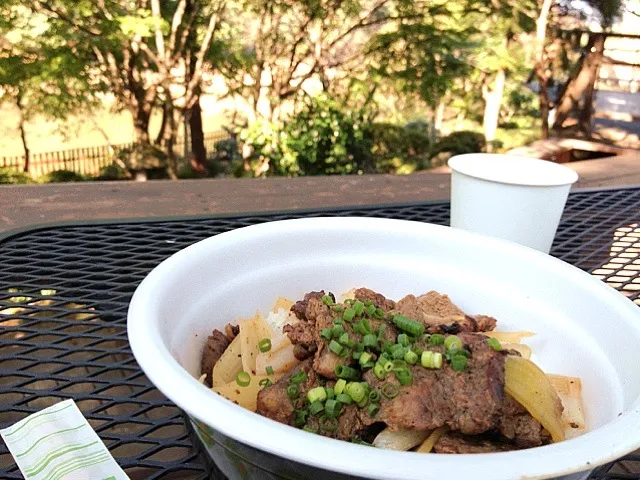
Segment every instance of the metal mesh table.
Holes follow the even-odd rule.
[[[201,239],[240,227],[275,220],[323,215],[387,217],[442,224],[448,223],[449,203],[437,203],[366,207],[191,219],[54,226],[9,234],[0,244],[0,427],[4,427],[36,411],[68,398],[73,398],[130,478],[177,479],[220,478],[214,466],[208,465],[192,444],[178,408],[157,391],[137,366],[128,344],[126,333],[126,314],[129,301],[136,287],[149,271],[168,256]],[[611,285],[640,305],[640,188],[574,192],[570,197],[552,249],[552,254],[589,272]],[[591,478],[640,479],[640,455],[632,455],[614,464],[599,468]],[[4,444],[0,448],[0,478],[14,479],[22,478]]]

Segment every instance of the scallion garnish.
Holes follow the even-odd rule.
[[[346,307],[343,314],[343,319],[348,322],[351,322],[355,316],[356,315],[355,310],[351,307]]]
[[[414,352],[410,350],[409,350],[405,353],[404,358],[404,360],[409,364],[416,364],[418,360],[418,355]]]
[[[425,326],[421,323],[413,320],[401,314],[397,314],[393,316],[393,323],[401,330],[415,337],[424,333]]]
[[[321,386],[318,386],[308,391],[307,396],[308,401],[311,403],[318,401],[323,401],[327,399],[327,394],[325,388]]]
[[[251,377],[250,376],[247,372],[242,371],[237,374],[236,378],[236,382],[239,386],[244,387],[248,386],[249,385],[251,381]]]
[[[258,344],[258,349],[259,347],[260,352],[265,353],[271,350],[272,346],[272,344],[270,338],[265,338],[261,340],[260,340]]]
[[[362,315],[364,308],[364,303],[360,301],[355,301],[353,305],[353,308],[356,316],[358,316]]]
[[[301,370],[297,372],[290,378],[290,382],[294,384],[300,384],[305,382],[308,378],[307,374],[303,371]]]
[[[267,378],[265,379],[260,380],[259,385],[260,386],[265,388],[271,386],[272,384],[271,380]]]
[[[377,333],[378,339],[382,339],[384,336],[384,334],[388,326],[386,323],[381,323],[378,328],[377,331]]]
[[[386,398],[393,398],[398,395],[399,391],[399,387],[396,385],[388,382],[382,385],[381,392]]]
[[[495,338],[488,338],[487,340],[487,344],[493,349],[496,351],[500,351],[502,350],[502,346],[499,341]]]
[[[459,372],[463,371],[466,367],[468,361],[466,357],[462,355],[454,355],[451,359],[451,366],[453,370]]]
[[[378,413],[380,409],[379,405],[373,403],[368,406],[367,410],[370,417],[375,417],[377,413]]]
[[[368,363],[372,359],[372,355],[371,354],[367,352],[364,352],[360,354],[359,360],[359,364],[362,366],[363,366]]]
[[[376,319],[383,319],[385,314],[384,310],[380,308],[376,308],[373,315]]]
[[[341,334],[338,340],[340,344],[344,345],[348,345],[350,342],[349,334],[346,332]]]
[[[322,421],[321,425],[321,429],[328,432],[332,432],[337,430],[338,428],[338,420],[335,418],[329,418],[325,417],[324,421]]]
[[[287,387],[286,392],[288,397],[292,399],[294,399],[298,397],[298,389],[297,385],[293,384],[292,384]]]
[[[274,370],[273,370],[272,366],[267,366],[265,369],[267,375],[272,375],[274,374]]]
[[[369,393],[369,400],[372,402],[376,403],[380,401],[380,393],[376,390],[371,390]]]
[[[345,365],[339,364],[335,366],[334,372],[338,378],[348,380],[354,380],[357,378],[358,374],[357,370]]]
[[[337,395],[336,395],[335,399],[341,403],[346,404],[346,405],[351,404],[353,400],[352,399],[349,395],[342,393]]]
[[[372,301],[371,300],[367,300],[362,303],[364,303],[364,307],[368,307],[374,305]]]
[[[373,316],[376,310],[376,307],[373,305],[366,306],[365,304],[364,313],[368,316]]]
[[[454,335],[449,335],[444,341],[444,345],[446,350],[449,351],[461,350],[462,348],[462,342],[458,336]]]
[[[334,340],[330,340],[332,341],[329,344],[329,350],[330,350],[337,355],[340,355],[343,350],[343,348],[339,343]]]
[[[363,338],[363,343],[364,347],[372,348],[376,348],[378,345],[378,343],[376,335],[372,334],[366,334]]]
[[[327,399],[333,399],[335,396],[335,392],[333,388],[327,387],[329,388],[325,388]]]
[[[399,344],[404,347],[408,347],[410,344],[409,336],[407,334],[403,333],[402,333],[398,335],[397,340],[398,344]]]
[[[442,354],[438,352],[433,352],[425,349],[421,356],[421,365],[426,368],[434,369],[438,369],[442,367]]]
[[[332,333],[333,337],[337,338],[344,333],[345,333],[345,330],[342,324],[336,324],[332,329]]]
[[[410,370],[406,369],[405,370],[401,370],[397,371],[394,372],[396,377],[396,378],[400,384],[404,386],[411,385],[412,383],[413,376]]]
[[[352,382],[347,385],[345,389],[345,393],[349,395],[353,400],[354,402],[359,403],[365,398],[366,394],[366,388],[360,383],[356,382]]]
[[[340,413],[341,407],[341,403],[340,403],[336,400],[327,400],[324,406],[327,417],[337,417]]]
[[[337,312],[341,312],[344,311],[344,306],[339,304],[335,304],[334,306],[333,304],[333,310]]]
[[[444,342],[444,336],[440,334],[432,334],[429,339],[429,344],[432,346],[442,345]]]
[[[325,305],[330,306],[334,304],[334,302],[333,298],[329,295],[323,295],[322,297],[322,301]]]
[[[316,434],[318,433],[318,429],[316,428],[310,427],[306,425],[301,429],[307,432]]]
[[[403,358],[405,353],[405,347],[399,344],[395,344],[391,349],[391,355],[393,359],[398,360]]]
[[[347,384],[346,380],[342,379],[338,379],[340,380],[337,380],[334,386],[334,392],[337,394],[342,394]]]
[[[329,328],[325,328],[321,330],[321,337],[330,340],[333,338],[333,330]]]
[[[374,366],[373,371],[375,376],[380,379],[384,379],[386,375],[386,372],[384,368],[381,363],[377,362]]]
[[[324,410],[324,406],[322,402],[318,401],[311,403],[309,407],[309,412],[314,415],[318,414]]]

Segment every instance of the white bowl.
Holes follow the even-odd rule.
[[[329,478],[360,477],[382,479],[468,478],[483,479],[548,478],[585,471],[615,459],[640,447],[640,386],[637,362],[640,349],[640,309],[606,284],[561,261],[516,244],[450,228],[406,221],[362,218],[315,218],[268,223],[236,230],[201,241],[173,255],[152,271],[135,292],[128,314],[128,333],[133,353],[144,372],[158,388],[211,434],[209,450],[229,478],[287,478]],[[329,439],[286,426],[242,409],[198,383],[200,354],[209,332],[234,320],[268,310],[278,295],[298,300],[306,291],[322,289],[340,293],[357,286],[367,286],[397,300],[409,292],[417,294],[433,289],[446,293],[466,312],[495,315],[500,331],[527,329],[538,333],[529,343],[535,354],[533,359],[547,372],[581,377],[589,432],[576,439],[533,449],[502,453],[457,456],[387,451]]]

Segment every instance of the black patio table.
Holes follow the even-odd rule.
[[[126,318],[128,304],[136,287],[152,268],[176,251],[204,238],[241,227],[274,220],[318,216],[363,216],[396,218],[447,225],[449,214],[449,202],[426,203],[191,218],[54,225],[7,233],[0,239],[0,428],[5,427],[36,411],[72,397],[113,455],[131,478],[184,479],[223,478],[193,443],[179,409],[155,389],[136,364],[127,341]],[[571,194],[552,249],[552,254],[600,278],[640,305],[640,187],[621,189],[578,191]],[[640,455],[636,454],[597,469],[591,479],[640,479]],[[0,479],[23,478],[3,443],[0,447]]]

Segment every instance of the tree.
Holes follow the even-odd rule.
[[[102,85],[113,94],[121,106],[131,111],[136,139],[143,157],[153,150],[149,134],[149,124],[153,109],[159,102],[163,107],[165,125],[160,143],[169,159],[169,170],[172,171],[173,148],[177,135],[178,115],[195,104],[200,93],[199,86],[204,68],[205,56],[219,27],[226,2],[215,0],[211,2],[196,0],[161,1],[157,0],[129,2],[124,0],[88,2],[37,0],[27,0],[26,5],[33,11],[45,17],[48,27],[42,35],[43,41],[63,43],[74,42],[77,50],[81,51],[97,80],[95,84]],[[179,93],[174,93],[172,87],[181,86]],[[193,59],[188,68],[186,58]]]

